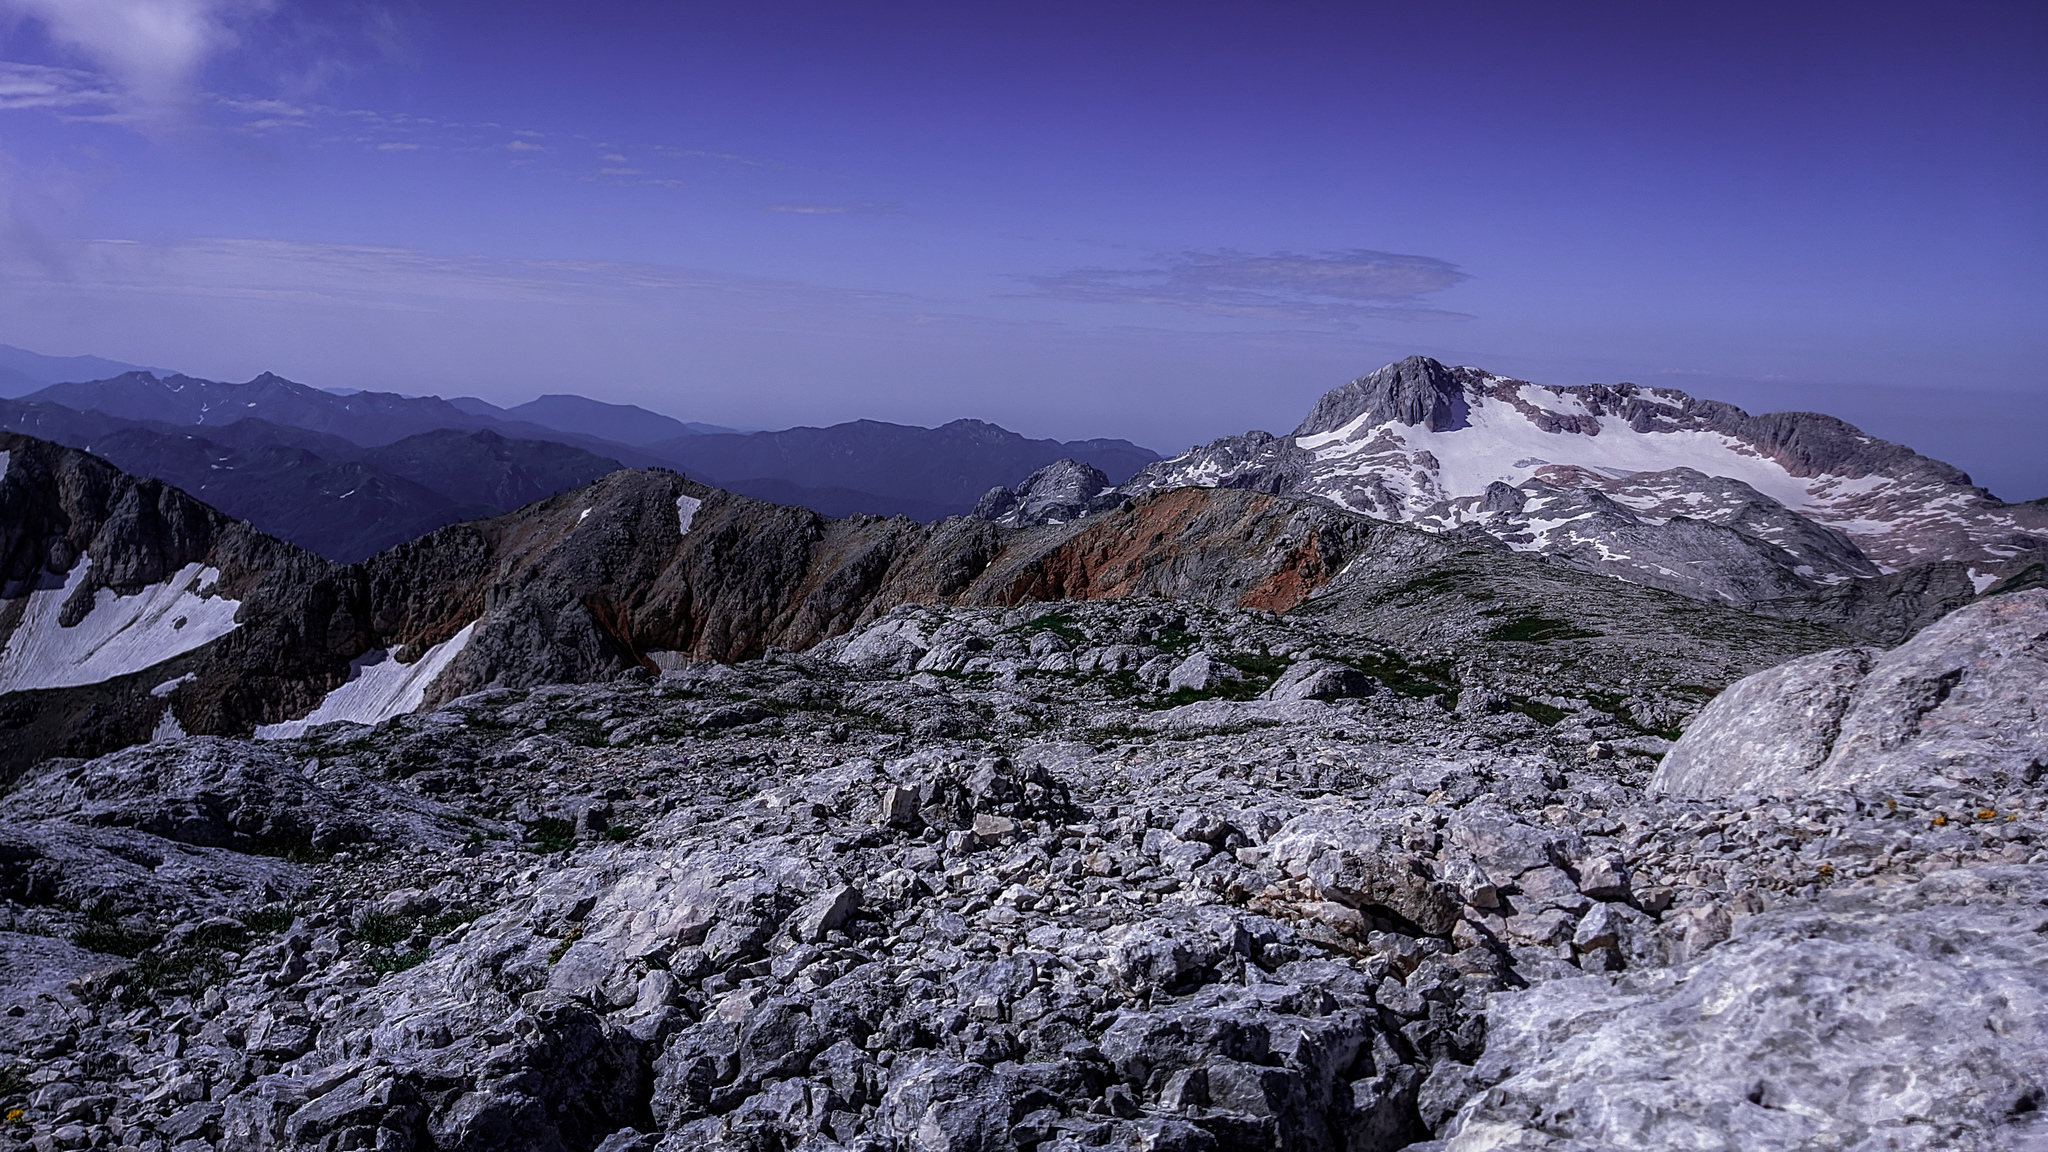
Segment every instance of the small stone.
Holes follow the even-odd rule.
[[[918,814],[919,798],[917,789],[893,784],[881,789],[879,819],[885,825],[899,827],[914,827],[921,822]]]
[[[793,933],[801,942],[812,943],[822,941],[827,933],[841,928],[861,903],[861,891],[851,885],[842,884],[831,889],[807,903],[793,917]]]

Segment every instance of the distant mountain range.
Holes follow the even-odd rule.
[[[57,382],[100,379],[134,371],[158,371],[95,356],[48,356],[9,345],[0,344],[0,397],[17,397]]]
[[[279,733],[330,720],[374,721],[481,689],[599,680],[695,660],[728,661],[825,642],[905,604],[1007,605],[1143,595],[1322,617],[1421,652],[1446,644],[1508,645],[1515,661],[1593,660],[1622,681],[1676,652],[1715,683],[1799,653],[1856,641],[1892,644],[1972,599],[2048,583],[2048,502],[2001,504],[1952,468],[1818,414],[1751,415],[1731,406],[1628,385],[1551,388],[1412,357],[1329,392],[1289,437],[1247,432],[1159,461],[1124,441],[1039,442],[972,420],[926,430],[872,422],[770,433],[689,433],[627,446],[592,438],[617,413],[567,397],[522,413],[577,422],[566,432],[433,398],[324,393],[271,376],[236,385],[136,372],[0,403],[0,441],[0,750],[0,772],[45,754],[84,755],[165,735]],[[969,515],[921,523],[820,513],[748,497],[743,486],[953,509],[994,478]],[[264,524],[354,563],[336,563],[260,529]],[[721,489],[699,480],[710,468],[754,476]]]
[[[573,394],[549,394],[507,410],[473,397],[458,397],[449,402],[469,414],[524,420],[564,432],[587,435],[622,444],[640,446],[697,434],[737,433],[738,429],[712,424],[680,421],[637,406],[612,404]]]
[[[96,452],[132,473],[164,479],[273,534],[334,560],[354,561],[448,523],[498,514],[583,484],[619,467],[669,467],[729,490],[833,515],[900,515],[926,521],[967,513],[990,487],[1019,483],[1034,470],[1064,456],[1085,460],[1121,481],[1159,456],[1122,440],[1036,441],[984,422],[964,420],[931,429],[869,421],[750,434],[716,425],[685,422],[641,408],[557,393],[507,409],[476,398],[407,397],[391,393],[325,391],[267,373],[240,384],[134,370],[105,378],[47,384],[14,401],[0,401],[0,427]]]
[[[838,498],[840,507],[820,507],[803,492],[869,494],[890,504],[888,512],[925,520],[969,511],[990,488],[1016,482],[1039,467],[1065,457],[1096,466],[1116,484],[1159,458],[1158,454],[1123,440],[1100,439],[1070,442],[1028,439],[995,425],[975,420],[957,420],[933,429],[862,420],[823,428],[801,427],[772,433],[695,435],[645,445],[645,451],[675,462],[689,475],[711,478],[726,489],[839,515],[870,511],[849,495]]]

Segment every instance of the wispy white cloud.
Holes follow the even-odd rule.
[[[546,151],[545,147],[523,139],[515,139],[504,145],[507,150],[515,152],[535,152]]]
[[[52,40],[71,49],[98,65],[116,82],[130,111],[147,115],[184,102],[199,71],[211,55],[236,43],[235,24],[243,18],[268,10],[272,0],[0,0],[0,11],[40,22]]]
[[[793,302],[809,308],[828,298],[842,306],[903,300],[895,293],[824,288],[793,282],[660,265],[597,261],[541,261],[442,255],[401,248],[209,237],[173,244],[151,244],[122,240],[66,241],[62,270],[0,253],[0,289],[51,289],[90,294],[143,294],[337,304],[401,311],[432,310],[453,301],[567,304],[639,299],[647,302],[704,292],[776,305]]]
[[[903,205],[891,202],[864,202],[851,204],[819,203],[782,203],[763,205],[764,209],[771,212],[810,215],[850,215],[889,216],[905,214],[906,210]]]
[[[1080,268],[1027,279],[1046,297],[1085,303],[1165,305],[1212,314],[1342,323],[1366,319],[1470,319],[1468,315],[1433,307],[1423,297],[1452,287],[1470,278],[1454,264],[1438,258],[1359,249],[1308,255],[1286,252],[1258,255],[1229,250],[1178,253],[1149,268]]]
[[[44,109],[69,110],[110,108],[115,103],[115,93],[103,78],[88,72],[29,64],[0,61],[0,110],[19,109]]]

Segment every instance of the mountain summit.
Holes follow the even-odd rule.
[[[1254,432],[1223,438],[1148,466],[1123,485],[1088,502],[1099,511],[1141,492],[1190,486],[1231,487],[1310,496],[1352,511],[1549,557],[1575,567],[1741,607],[1800,611],[1816,593],[1829,592],[1837,624],[1868,606],[1862,582],[1941,589],[1928,603],[1945,611],[2001,579],[2016,559],[2048,547],[2048,506],[2000,502],[1952,466],[1865,434],[1838,418],[1812,413],[1751,414],[1733,405],[1628,383],[1550,387],[1418,356],[1394,363],[1324,394],[1290,437]],[[1015,520],[1026,500],[993,496],[985,506]],[[1893,621],[1882,636],[1901,638]]]
[[[1440,433],[1462,427],[1468,408],[1462,384],[1456,373],[1435,360],[1413,355],[1325,394],[1294,433],[1297,438],[1331,432],[1361,419],[1368,424],[1419,425]]]

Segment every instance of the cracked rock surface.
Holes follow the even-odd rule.
[[[2048,867],[2039,784],[2022,771],[1681,796],[1649,786],[1696,693],[1389,652],[1302,618],[1133,600],[1015,608],[904,608],[805,653],[595,684],[488,690],[373,727],[331,725],[286,742],[186,739],[38,766],[0,806],[0,1148],[687,1150],[904,1152],[1284,1149],[2031,1148],[2045,1141]]]

